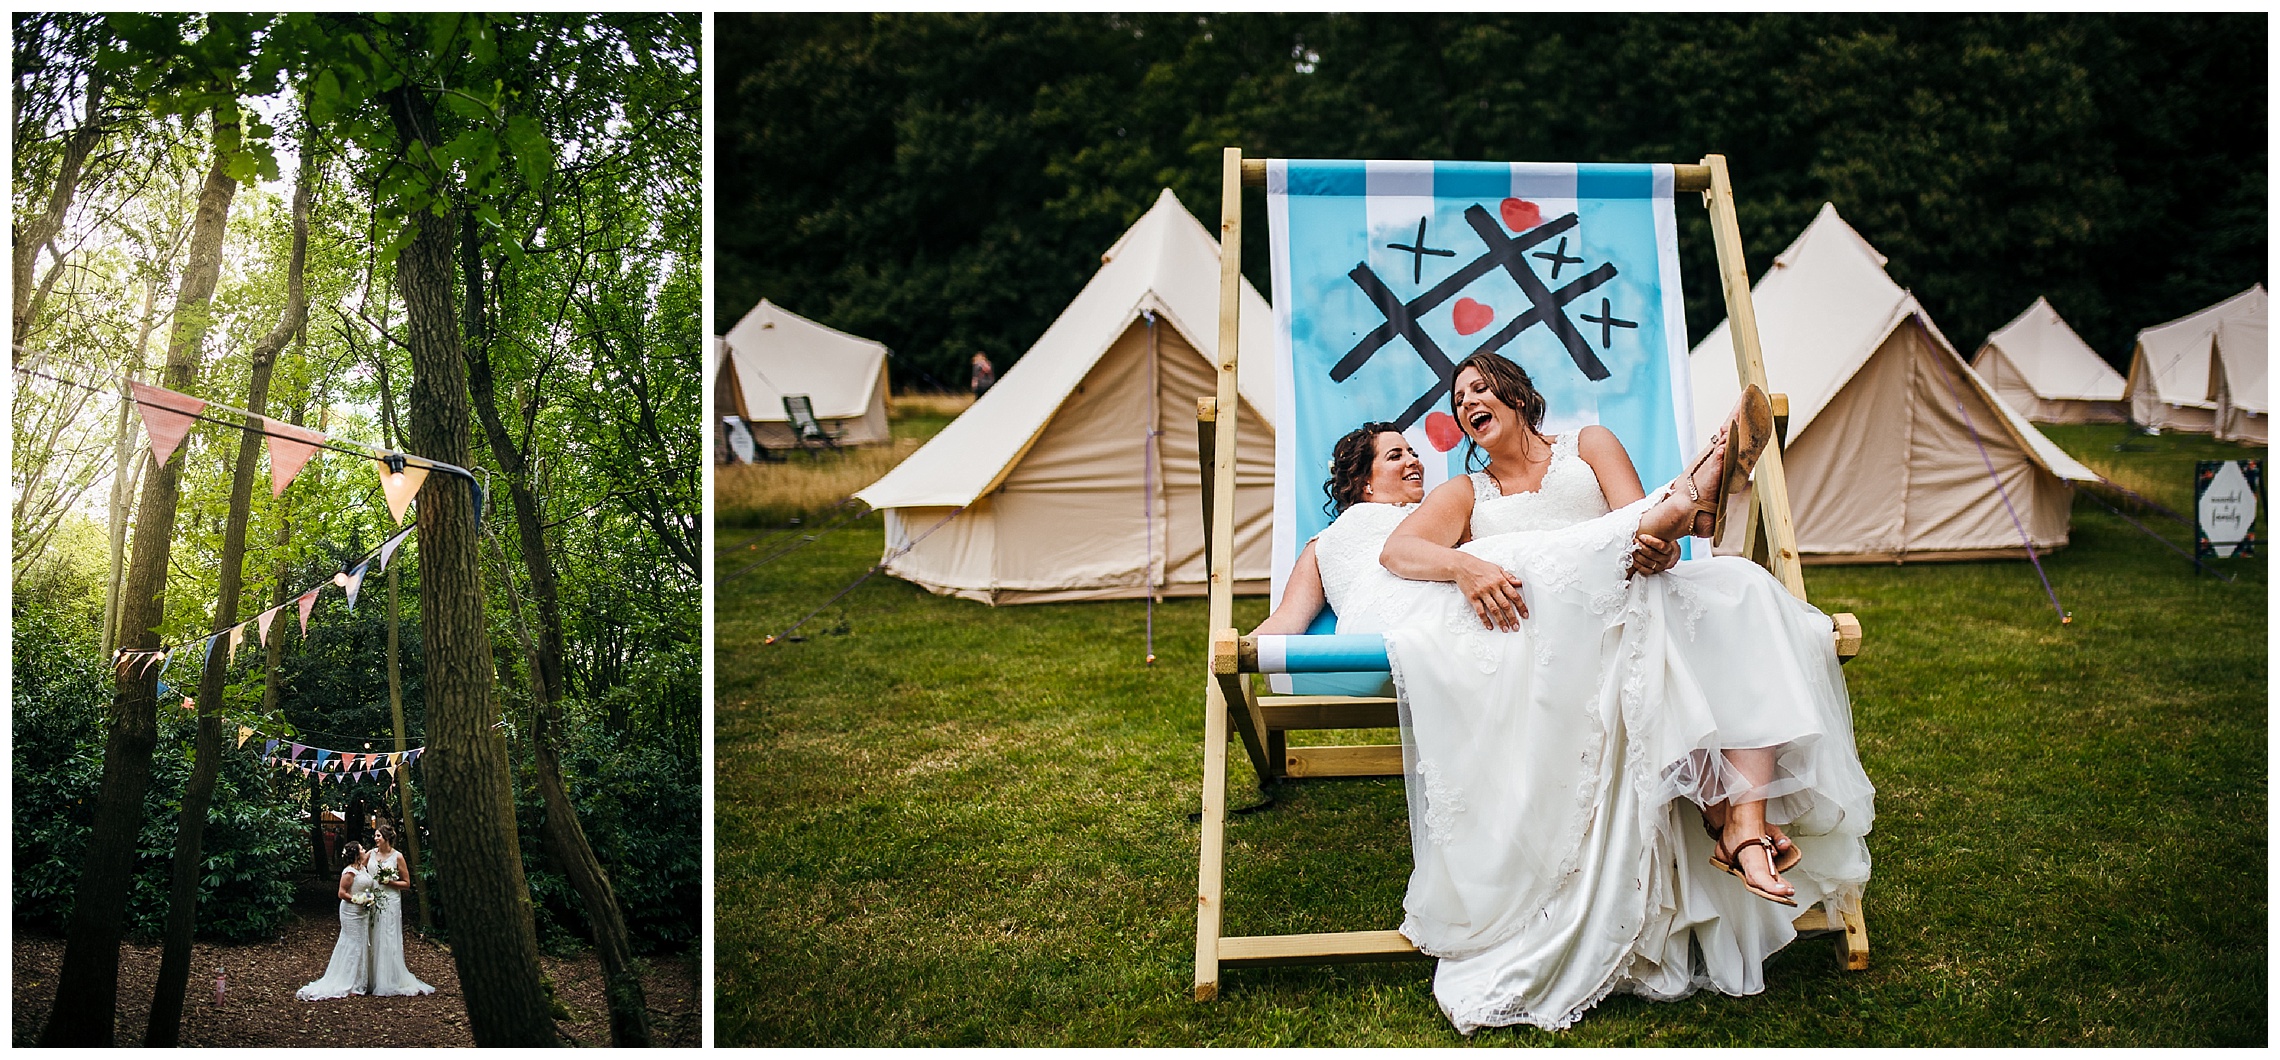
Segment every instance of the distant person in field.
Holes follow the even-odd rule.
[[[994,367],[984,352],[977,351],[971,356],[970,386],[977,400],[989,390],[995,381]]]

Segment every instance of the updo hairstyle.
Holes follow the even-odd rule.
[[[1324,511],[1334,518],[1352,505],[1363,501],[1375,458],[1375,438],[1382,433],[1401,433],[1399,426],[1389,422],[1372,421],[1346,434],[1335,443],[1330,463],[1331,476],[1323,488],[1328,498]]]

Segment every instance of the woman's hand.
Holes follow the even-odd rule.
[[[1635,575],[1653,575],[1673,568],[1679,557],[1679,546],[1673,542],[1667,542],[1650,534],[1642,532],[1635,537],[1636,547],[1630,559],[1630,572]]]
[[[1528,614],[1519,577],[1499,565],[1460,551],[1453,560],[1455,583],[1484,625],[1493,629],[1516,631]]]

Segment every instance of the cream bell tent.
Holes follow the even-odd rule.
[[[797,444],[789,426],[783,396],[807,394],[818,419],[826,429],[841,432],[840,445],[885,444],[891,440],[886,405],[888,386],[885,345],[841,332],[792,313],[764,299],[727,332],[716,368],[716,403],[735,406],[726,413],[741,416],[760,445],[779,449]]]
[[[2014,510],[2039,552],[2067,543],[2074,484],[2097,478],[1989,392],[1941,333],[1919,302],[1883,272],[1884,259],[1827,204],[1752,289],[1769,389],[1789,396],[1785,462],[1800,555],[1806,563],[1892,562],[2024,556],[2023,541],[2008,512]],[[1705,435],[1721,423],[1739,393],[1727,323],[1720,323],[1690,354],[1696,426]],[[1731,525],[1721,549],[1738,548],[1739,529]]]
[[[1216,391],[1219,249],[1216,240],[1168,190],[1102,257],[1102,267],[1031,348],[977,402],[896,468],[855,496],[884,513],[888,572],[930,589],[995,604],[1140,597],[1153,586],[1164,595],[1202,595],[1207,589],[1195,401]],[[1264,592],[1269,573],[1274,443],[1268,413],[1273,407],[1271,315],[1265,301],[1244,281],[1234,570],[1239,592]]]
[[[2264,444],[2267,437],[2267,354],[2266,337],[2267,293],[2260,283],[2241,294],[2187,316],[2139,332],[2128,376],[2128,400],[2132,421],[2152,429],[2214,434],[2223,439]]]
[[[2128,420],[2124,378],[2083,341],[2044,298],[2039,297],[2025,312],[1987,338],[1974,356],[1972,366],[1991,390],[2014,410],[2036,423],[2120,423]]]

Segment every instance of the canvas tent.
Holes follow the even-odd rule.
[[[2044,298],[2038,297],[2025,312],[1987,338],[1973,357],[1972,367],[2001,400],[2034,423],[2119,423],[2128,420],[2124,378],[2083,341]]]
[[[716,360],[716,401],[724,414],[741,416],[760,445],[776,449],[796,445],[782,401],[786,394],[810,396],[816,416],[825,428],[841,432],[840,445],[885,444],[891,440],[886,409],[888,386],[885,345],[833,329],[797,315],[764,299],[727,332]]]
[[[996,604],[1139,597],[1154,587],[1161,595],[1202,595],[1207,589],[1195,400],[1216,393],[1219,250],[1216,240],[1168,190],[1105,254],[1101,268],[1029,350],[975,404],[899,466],[855,496],[885,513],[888,572],[933,590]],[[1264,593],[1269,572],[1273,473],[1271,317],[1266,302],[1247,281],[1242,286],[1242,345],[1234,564],[1238,592]]]
[[[1883,271],[1884,258],[1827,204],[1752,289],[1770,390],[1789,396],[1784,458],[1800,556],[1807,563],[1892,562],[2024,556],[2022,539],[2007,509],[2015,510],[2038,551],[2066,544],[2074,485],[2097,477],[2002,403],[1968,367],[1917,300]],[[1690,354],[1696,431],[1705,437],[1720,424],[1739,393],[1727,323],[1721,322]],[[1736,549],[1740,531],[1732,525],[1720,549]]]
[[[2220,439],[2265,444],[2267,437],[2267,293],[2260,283],[2241,294],[2187,316],[2139,332],[2127,382],[2131,420],[2150,429],[2216,434]]]

